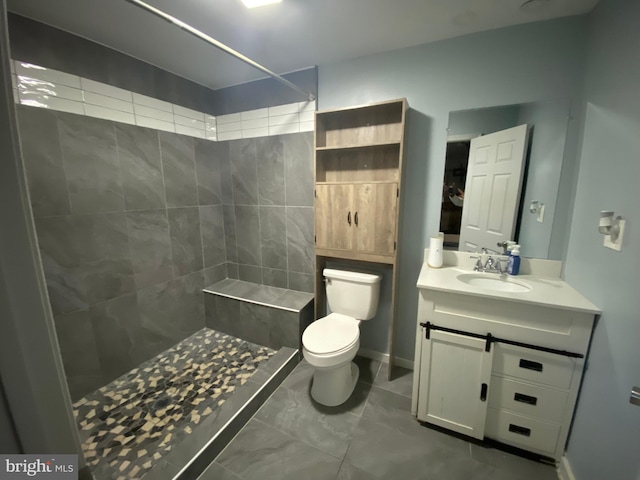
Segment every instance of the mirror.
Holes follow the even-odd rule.
[[[554,225],[568,208],[567,201],[558,201],[562,188],[571,188],[561,184],[570,106],[568,101],[547,100],[529,103],[450,112],[449,118],[442,200],[440,231],[445,234],[445,248],[466,251],[476,251],[483,248],[495,253],[503,253],[497,242],[503,240],[514,240],[521,245],[521,255],[533,258],[561,259],[561,246],[566,232],[565,225]],[[571,180],[563,177],[565,183]]]

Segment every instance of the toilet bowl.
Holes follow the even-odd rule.
[[[304,331],[302,340],[303,346],[303,355],[309,364],[314,367],[314,373],[311,391],[312,398],[319,403],[328,406],[336,406],[342,404],[349,398],[355,387],[359,374],[358,367],[352,362],[359,348],[359,321],[349,316],[333,313],[314,322]]]
[[[353,392],[359,376],[358,367],[352,362],[359,348],[361,320],[372,319],[377,310],[380,276],[371,274],[330,269],[325,269],[327,299],[332,313],[315,321],[302,333],[303,357],[314,369],[310,396],[318,403],[328,406],[336,406],[345,402]]]

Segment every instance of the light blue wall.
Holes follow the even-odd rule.
[[[472,134],[477,133],[485,135],[509,128],[517,125],[520,108],[517,104],[516,106],[510,106],[485,109],[470,110],[451,112],[448,125],[448,135]]]
[[[561,251],[550,251],[552,228],[558,228],[554,223],[559,188],[566,188],[560,184],[566,136],[569,108],[568,102],[538,102],[521,106],[517,124],[528,124],[532,126],[531,141],[526,183],[522,208],[523,212],[521,220],[518,242],[522,245],[521,252],[522,257],[561,259]],[[529,213],[529,207],[532,201],[542,202],[545,207],[543,222],[537,222],[538,215]]]
[[[565,275],[569,282],[603,309],[604,313],[594,333],[588,368],[584,380],[567,454],[577,480],[633,480],[640,477],[640,409],[628,403],[631,386],[640,384],[640,232],[638,228],[638,213],[640,205],[640,30],[640,1],[614,0],[600,3],[592,15],[589,36],[587,69],[585,90],[586,110],[584,137]],[[605,209],[614,211],[628,220],[621,253],[602,248],[603,237],[597,233],[598,212]]]
[[[428,236],[439,230],[440,207],[448,118],[450,111],[525,103],[554,97],[565,101],[577,95],[581,83],[586,25],[586,17],[573,17],[476,34],[445,41],[365,57],[319,67],[319,109],[343,107],[396,98],[406,97],[410,105],[404,190],[403,225],[400,244],[399,315],[397,329],[396,354],[402,358],[413,359],[418,294],[415,286]],[[376,321],[376,337],[384,339],[387,323]],[[382,299],[383,304],[390,302],[388,296]],[[375,328],[372,322],[363,328]]]

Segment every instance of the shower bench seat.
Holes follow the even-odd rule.
[[[240,280],[226,279],[206,287],[203,291],[205,295],[205,305],[206,323],[208,327],[234,336],[250,342],[276,349],[287,347],[300,349],[302,332],[313,320],[313,294],[268,286]]]

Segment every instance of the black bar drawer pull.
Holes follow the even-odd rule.
[[[535,406],[537,403],[537,397],[535,397],[519,393],[515,393],[514,397],[514,401],[524,403]]]
[[[522,368],[531,370],[539,372],[543,372],[543,364],[539,362],[532,361],[524,359],[520,359],[519,363],[519,367]]]
[[[509,424],[509,431],[514,433],[528,437],[531,435],[531,429],[512,424]]]
[[[486,383],[482,383],[481,388],[481,393],[480,398],[482,402],[486,401],[487,395],[488,386]]]

